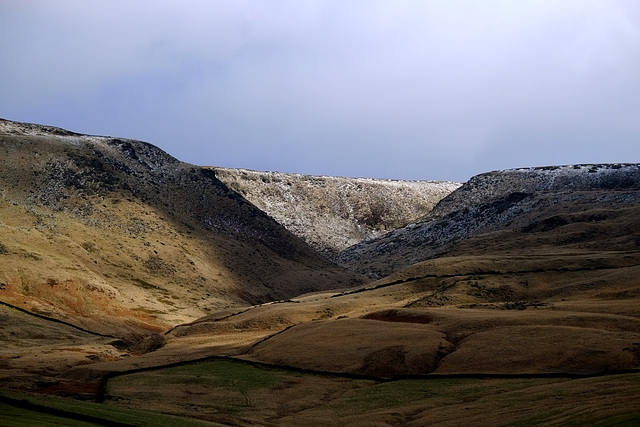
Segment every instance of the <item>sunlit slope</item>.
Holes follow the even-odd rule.
[[[415,221],[428,214],[438,201],[459,187],[461,183],[445,181],[410,181],[306,175],[222,168],[215,167],[216,176],[222,181],[318,250],[331,257],[350,246],[379,236]]]
[[[152,145],[138,141],[81,135],[50,127],[0,121],[0,299],[28,310],[68,321],[99,332],[161,331],[173,325],[198,318],[212,310],[286,298],[305,292],[352,285],[360,279],[325,260],[303,242],[218,180],[212,171],[180,162]]]
[[[11,126],[2,137],[3,160],[0,236],[2,301],[92,330],[118,336],[156,330],[158,345],[138,349],[134,339],[120,350],[105,337],[81,338],[97,356],[84,363],[64,363],[64,351],[53,341],[33,346],[55,366],[56,380],[66,387],[85,383],[87,391],[106,375],[217,356],[223,356],[302,370],[379,379],[429,375],[582,375],[640,370],[640,241],[635,231],[640,220],[638,165],[609,165],[552,168],[490,174],[476,178],[440,202],[431,214],[417,223],[345,252],[345,266],[382,277],[366,284],[328,262],[262,212],[217,180],[212,171],[181,163],[145,143],[70,134],[60,130]],[[24,349],[21,359],[11,360],[10,368],[40,373]],[[12,311],[8,322],[20,318]]]
[[[356,269],[365,272],[392,272],[386,276],[356,290],[298,298],[291,302],[255,308],[227,318],[209,317],[171,331],[170,339],[224,335],[238,327],[274,336],[238,352],[239,358],[310,370],[386,377],[434,374],[589,374],[640,369],[640,248],[636,231],[640,218],[637,165],[603,166],[570,168],[574,180],[539,188],[553,169],[540,170],[543,180],[532,174],[514,192],[511,184],[489,190],[484,197],[458,197],[457,209],[438,217],[438,208],[423,222],[354,248],[349,254]]]
[[[613,252],[597,254],[597,266],[592,255],[555,255],[532,257],[485,256],[445,257],[419,265],[356,291],[334,294],[313,295],[283,303],[257,307],[233,316],[221,318],[211,317],[175,329],[167,336],[170,342],[202,342],[228,339],[239,331],[271,337],[255,345],[236,349],[230,353],[244,359],[316,371],[345,373],[387,378],[406,375],[447,374],[590,374],[640,368],[640,287],[636,279],[640,271],[638,254],[621,255]]]

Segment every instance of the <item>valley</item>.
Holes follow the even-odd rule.
[[[575,165],[495,171],[473,177],[468,183],[392,181],[323,177],[194,166],[180,162],[148,143],[117,138],[82,135],[52,127],[0,121],[0,262],[0,354],[1,402],[19,412],[19,400],[32,403],[20,416],[85,416],[94,421],[150,426],[171,419],[183,425],[343,425],[355,426],[611,424],[634,425],[640,421],[640,239],[640,164]]]
[[[248,200],[317,250],[331,258],[350,246],[379,237],[392,230],[403,227],[426,216],[439,201],[461,186],[461,183],[442,181],[401,181],[360,178],[349,178],[265,172],[237,169],[213,168],[217,177],[231,188],[244,196]]]

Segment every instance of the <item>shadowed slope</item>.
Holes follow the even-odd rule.
[[[18,349],[20,342],[0,328],[0,339],[13,344],[0,351],[2,375],[35,373],[35,378],[15,380],[50,393],[102,397],[107,405],[129,405],[239,425],[305,425],[348,423],[355,425],[494,424],[497,416],[506,423],[547,421],[584,424],[613,415],[623,422],[638,420],[638,371],[640,367],[640,241],[636,232],[640,217],[638,165],[579,166],[498,172],[481,175],[443,200],[425,220],[344,252],[343,262],[354,269],[382,277],[376,281],[353,287],[355,277],[310,254],[309,248],[216,179],[212,172],[177,162],[143,143],[73,135],[54,129],[25,126],[17,136],[2,136],[2,154],[12,159],[0,173],[4,185],[0,205],[0,297],[20,307],[110,333],[160,331],[138,344],[96,336],[9,307],[0,311],[4,323],[17,326],[29,347]],[[567,378],[626,372],[621,376],[572,380]],[[213,360],[200,364],[190,363],[216,356],[243,361]],[[571,399],[559,412],[558,396]],[[440,385],[454,385],[443,397]],[[262,365],[276,365],[288,370],[274,371]],[[67,338],[74,347],[60,347]],[[295,296],[293,290],[313,292]],[[41,357],[50,363],[42,370]]]
[[[535,189],[548,178],[549,170],[523,172],[527,179],[518,182],[518,193],[510,182],[481,196],[459,199],[458,209],[448,213],[445,198],[427,220],[358,247],[351,252],[353,264],[365,271],[396,272],[360,288],[338,294],[295,299],[300,302],[283,307],[269,306],[218,321],[210,319],[179,330],[182,337],[194,333],[203,336],[230,322],[250,321],[255,328],[280,318],[280,333],[247,350],[241,357],[257,361],[342,373],[364,373],[386,377],[419,373],[502,374],[596,373],[640,368],[640,319],[640,287],[637,278],[640,268],[640,249],[634,231],[640,221],[640,208],[636,165],[583,167],[573,180],[556,187]],[[359,325],[370,330],[368,343],[358,337]],[[416,356],[418,336],[425,340]],[[411,332],[402,330],[401,324],[410,325]],[[593,179],[600,169],[599,181]],[[449,198],[458,198],[455,191]]]
[[[613,165],[587,165],[509,170],[478,175],[445,198],[422,220],[374,240],[356,245],[344,251],[336,258],[339,264],[374,277],[379,278],[421,261],[455,251],[455,244],[464,244],[461,253],[473,253],[484,250],[482,244],[494,251],[500,247],[498,241],[481,243],[470,238],[493,232],[516,231],[523,233],[510,241],[517,242],[510,248],[528,252],[547,251],[545,245],[572,250],[579,247],[599,250],[636,249],[640,239],[629,225],[638,223],[637,207],[640,203],[640,164],[617,164]],[[552,239],[538,243],[537,238],[545,239],[545,233],[554,229]]]
[[[0,272],[0,298],[17,306],[76,323],[95,330],[158,330],[202,316],[209,310],[291,297],[300,293],[329,288],[349,286],[358,281],[356,276],[330,264],[304,243],[217,179],[212,171],[180,162],[150,144],[137,141],[80,135],[55,128],[2,121],[0,125],[0,182],[3,186],[0,201],[0,237],[2,265]]]

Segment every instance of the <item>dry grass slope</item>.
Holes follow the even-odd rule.
[[[441,201],[430,214],[416,223],[342,252],[343,264],[378,278],[367,283],[331,264],[216,178],[212,171],[181,163],[145,143],[77,135],[51,128],[2,122],[0,158],[7,159],[0,170],[0,300],[15,306],[0,306],[1,373],[4,387],[62,395],[105,398],[104,404],[120,410],[146,409],[230,425],[445,425],[592,424],[636,425],[640,416],[638,380],[640,365],[640,239],[635,231],[640,220],[640,183],[637,165],[599,165],[498,172],[479,176]],[[50,316],[84,328],[49,321]],[[87,329],[118,337],[99,336]]]
[[[148,351],[163,343],[151,337],[140,348],[136,343],[146,336],[160,333],[178,324],[192,321],[218,309],[240,308],[272,300],[284,299],[303,293],[341,286],[348,287],[362,282],[358,276],[330,263],[302,241],[215,178],[211,170],[180,162],[150,144],[131,140],[81,135],[51,127],[0,121],[0,300],[35,314],[64,321],[100,333],[124,339],[132,352]],[[60,363],[54,369],[68,369],[67,363]],[[14,321],[3,326],[13,329]]]
[[[3,260],[1,296],[8,302],[57,317],[74,318],[86,325],[111,319],[118,323],[136,323],[143,329],[156,330],[205,315],[208,310],[285,298],[301,293],[357,282],[357,277],[333,266],[285,229],[216,179],[212,171],[179,162],[153,146],[137,141],[77,135],[45,127],[3,122],[0,145],[2,196],[0,200],[0,238]]]

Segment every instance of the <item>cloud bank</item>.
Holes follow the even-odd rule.
[[[406,1],[275,0],[253,1],[127,1],[91,2],[76,0],[4,1],[0,1],[0,42],[4,56],[0,76],[0,117],[55,125],[76,131],[138,138],[155,144],[182,160],[198,164],[317,174],[394,178],[467,180],[473,174],[496,169],[554,164],[601,162],[640,162],[640,3],[632,0],[526,1]]]

